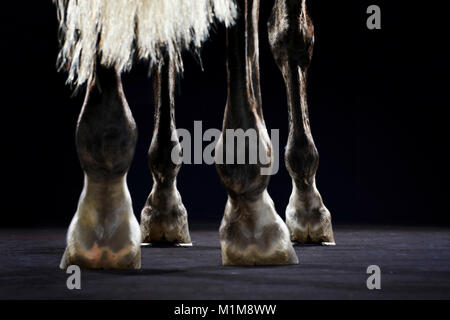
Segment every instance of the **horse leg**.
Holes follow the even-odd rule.
[[[88,86],[84,103],[78,121],[76,133],[76,144],[81,166],[84,172],[84,187],[79,201],[77,210],[68,230],[66,250],[60,264],[61,269],[71,265],[77,265],[84,268],[121,269],[131,269],[140,268],[141,264],[140,246],[141,236],[138,223],[132,209],[132,204],[126,181],[126,176],[133,157],[137,136],[136,126],[123,91],[120,75],[112,68],[106,68],[98,66],[94,79]]]
[[[223,124],[222,134],[218,141],[216,149],[216,166],[221,179],[228,193],[228,199],[220,228],[220,239],[222,254],[223,265],[297,264],[298,260],[289,237],[288,229],[275,210],[273,202],[266,189],[271,175],[264,175],[262,170],[273,162],[272,147],[263,118],[259,82],[259,59],[258,34],[259,0],[238,0],[239,16],[235,26],[227,31],[227,57],[228,95]],[[224,160],[228,157],[231,151],[235,155],[244,151],[250,157],[251,149],[255,150],[255,145],[258,145],[260,155],[264,154],[266,158],[264,162],[234,164]],[[248,133],[254,132],[258,142],[255,141],[241,144],[245,150],[240,150],[234,147],[230,140],[235,138],[228,135],[229,129],[241,129]]]
[[[285,156],[286,166],[292,179],[293,188],[289,203],[286,210],[286,222],[290,232],[292,241],[303,243],[309,242],[327,244],[334,244],[334,239],[331,221],[331,216],[324,204],[315,182],[315,177],[319,161],[319,156],[312,137],[309,123],[306,90],[306,82],[307,72],[312,56],[314,41],[314,34],[313,25],[308,14],[306,6],[306,0],[276,0],[268,25],[269,29],[269,40],[273,55],[278,66],[282,73],[286,86],[289,111],[289,134]]]
[[[174,64],[168,60],[163,64],[158,65],[155,69],[154,74],[155,123],[152,141],[148,153],[148,162],[154,181],[152,190],[141,213],[141,223],[142,241],[146,243],[165,242],[189,245],[191,241],[188,226],[187,213],[176,185],[176,178],[181,165],[174,162],[172,158],[173,153],[179,154],[182,150],[176,133],[174,96],[175,82],[175,75]]]

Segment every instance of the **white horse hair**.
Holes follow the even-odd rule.
[[[97,57],[100,63],[108,67],[115,66],[120,73],[130,69],[136,52],[139,59],[148,60],[152,66],[159,61],[166,54],[174,63],[178,71],[182,70],[181,50],[191,47],[198,48],[209,36],[209,29],[214,20],[224,23],[227,27],[233,24],[237,14],[237,10],[234,0],[53,0],[57,7],[60,24],[61,48],[58,59],[59,68],[68,71],[67,83],[74,84],[77,88],[92,78]]]

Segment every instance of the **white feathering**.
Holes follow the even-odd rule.
[[[54,0],[57,7],[60,24],[61,48],[58,59],[59,67],[68,71],[67,83],[73,83],[77,88],[92,78],[97,57],[104,66],[115,66],[120,73],[129,70],[132,66],[135,51],[139,59],[148,60],[151,65],[158,63],[166,53],[175,64],[177,70],[182,70],[181,51],[191,47],[200,48],[203,42],[208,39],[211,25],[217,20],[227,27],[233,24],[237,14],[237,10],[234,0]]]

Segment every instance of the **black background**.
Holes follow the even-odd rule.
[[[445,10],[429,2],[419,5],[409,1],[310,1],[310,10],[315,26],[316,44],[308,82],[310,114],[313,135],[321,157],[317,185],[336,223],[384,223],[450,225],[448,204],[447,155],[449,64],[446,46],[449,40],[448,21]],[[56,11],[50,1],[14,1],[14,8],[4,5],[1,11],[2,115],[2,209],[0,215],[0,226],[68,226],[76,208],[83,181],[74,143],[75,124],[83,99],[83,93],[71,98],[72,90],[65,85],[66,74],[56,73],[55,62],[58,49]],[[226,95],[225,48],[225,30],[219,26],[202,50],[203,73],[193,54],[185,53],[185,72],[180,82],[176,106],[177,127],[192,130],[194,120],[203,120],[203,128],[221,128]],[[152,180],[146,161],[146,153],[150,143],[153,127],[153,109],[151,85],[146,66],[140,63],[123,80],[126,94],[139,130],[139,137],[135,155],[128,177],[135,213],[138,217],[151,188]],[[178,178],[178,186],[190,218],[191,227],[201,220],[220,222],[227,196],[214,167],[206,165],[183,165]],[[287,138],[287,110],[284,84],[268,47],[266,25],[273,1],[262,0],[260,20],[260,45],[261,79],[264,115],[268,129],[279,129],[281,155]],[[291,190],[291,181],[281,158],[279,173],[272,177],[269,190],[279,214],[283,216]],[[382,12],[382,30],[366,29],[366,7],[371,4],[380,5]]]

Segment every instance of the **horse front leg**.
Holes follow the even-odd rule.
[[[290,241],[288,229],[275,210],[274,204],[266,189],[271,175],[267,170],[274,160],[272,147],[263,118],[259,85],[259,61],[258,32],[259,0],[238,0],[239,16],[235,26],[227,31],[227,57],[228,95],[224,118],[222,134],[216,147],[216,167],[228,194],[228,199],[220,228],[220,239],[223,265],[247,265],[292,264],[298,263],[298,259]],[[250,160],[257,149],[259,157],[257,162]],[[247,155],[247,161],[238,161],[239,155]],[[245,137],[229,134],[234,133],[245,132]],[[236,139],[241,139],[240,145],[234,143]]]
[[[167,60],[155,67],[153,80],[155,105],[155,123],[152,141],[148,153],[148,164],[153,176],[153,188],[141,213],[141,222],[142,242],[149,243],[166,242],[181,245],[187,245],[191,244],[186,210],[176,186],[176,178],[181,165],[172,157],[180,155],[181,147],[176,133],[174,93],[175,85],[175,70],[174,65],[171,61]]]
[[[331,221],[331,216],[324,204],[321,196],[316,186],[315,177],[319,161],[319,156],[312,137],[309,122],[306,89],[307,70],[311,60],[314,42],[314,34],[313,25],[308,14],[306,6],[306,0],[276,0],[268,25],[269,29],[269,40],[274,58],[283,76],[287,91],[289,114],[289,134],[285,156],[286,165],[292,179],[293,190],[286,211],[286,222],[290,231],[292,242],[309,243],[334,244],[334,239]]]
[[[71,265],[77,265],[84,268],[121,269],[133,269],[141,267],[140,246],[141,236],[139,225],[133,212],[131,199],[126,182],[126,176],[133,157],[137,136],[136,126],[123,91],[120,75],[112,68],[105,68],[99,65],[95,75],[95,80],[90,82],[79,118],[76,133],[76,142],[79,158],[84,174],[84,187],[79,201],[77,210],[68,230],[66,250],[60,264],[61,269]]]

